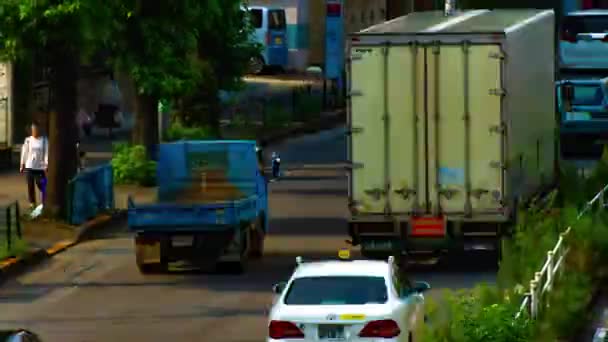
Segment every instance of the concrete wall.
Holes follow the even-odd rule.
[[[384,21],[387,15],[386,0],[343,0],[344,27],[346,35]],[[310,10],[310,52],[309,65],[322,65],[324,61],[325,28],[326,4],[325,0],[312,0],[309,2]]]

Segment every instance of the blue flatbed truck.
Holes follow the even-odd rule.
[[[185,260],[196,266],[216,266],[240,273],[245,271],[248,259],[262,257],[268,222],[267,183],[256,146],[256,141],[182,141],[160,145],[157,172],[158,191],[156,204],[137,204],[129,197],[128,212],[128,227],[135,235],[136,263],[142,273],[166,272],[170,262]]]

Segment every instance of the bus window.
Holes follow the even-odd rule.
[[[263,11],[260,9],[252,9],[248,12],[250,12],[250,18],[252,26],[257,29],[262,28],[263,22]]]

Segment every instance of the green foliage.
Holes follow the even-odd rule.
[[[113,173],[115,184],[128,184],[144,186],[154,186],[156,182],[156,162],[148,159],[145,147],[140,145],[130,146],[127,144],[115,144],[111,163],[113,168]]]
[[[291,123],[292,119],[291,114],[285,107],[285,106],[279,103],[272,102],[264,107],[264,123],[263,121],[264,128],[273,129],[278,129],[283,128],[287,126]]]
[[[0,41],[2,45],[0,49],[0,56],[13,60],[18,60],[32,55],[36,50],[45,51],[47,61],[52,63],[56,52],[60,54],[69,51],[76,51],[85,57],[93,53],[99,44],[103,44],[112,38],[114,18],[112,8],[106,5],[106,3],[93,0],[67,0],[53,1],[43,0],[33,1],[11,0],[3,0],[0,4],[0,26],[2,30],[0,34]]]
[[[16,234],[13,234],[11,242],[10,250],[7,243],[6,237],[3,233],[0,242],[0,262],[6,258],[11,257],[20,257],[24,255],[28,250],[28,245],[26,241],[17,237]]]
[[[589,320],[587,309],[594,287],[592,282],[591,275],[570,268],[559,281],[558,285],[550,293],[546,299],[551,305],[550,309],[544,311],[540,322],[536,340],[550,342],[558,340],[564,337],[570,337],[577,333]]]
[[[587,202],[605,185],[608,174],[607,158],[603,158],[587,179],[583,179],[573,170],[565,170],[562,176],[559,190],[550,194],[546,199],[533,201],[527,208],[518,211],[513,237],[503,243],[503,254],[498,275],[498,285],[493,287],[479,286],[471,291],[445,292],[440,306],[431,300],[427,305],[427,311],[430,318],[430,325],[424,328],[425,341],[551,341],[572,336],[588,321],[587,307],[597,281],[608,274],[605,262],[608,258],[608,216],[603,208],[592,207],[579,219],[579,214]],[[570,248],[562,275],[555,279],[552,291],[543,298],[543,303],[550,303],[550,309],[541,308],[540,318],[535,322],[523,318],[513,321],[522,297],[522,292],[529,287],[530,281],[546,260],[548,250],[553,248],[560,235],[568,227],[572,227],[565,241]]]
[[[204,67],[198,60],[195,53],[197,49],[198,35],[196,28],[196,22],[200,17],[201,13],[207,9],[204,2],[190,0],[178,1],[165,0],[161,1],[116,0],[108,2],[117,18],[114,26],[115,34],[114,39],[109,42],[114,63],[118,69],[126,71],[132,78],[139,93],[162,98],[168,98],[180,95],[192,91],[201,79]]]
[[[304,122],[312,120],[319,118],[322,111],[322,98],[317,95],[308,93],[307,91],[303,89],[298,92],[296,96],[296,114],[299,120]]]
[[[518,296],[510,296],[494,287],[481,284],[471,290],[445,291],[440,303],[428,298],[426,308],[430,321],[421,331],[422,341],[427,342],[465,342],[502,341],[506,342],[517,341],[529,341],[534,332],[534,322],[524,315],[514,321],[518,306]]]
[[[166,133],[166,140],[172,142],[170,141],[189,140],[211,140],[219,138],[212,134],[212,130],[207,127],[188,127],[184,125],[179,121],[174,121],[168,129]]]
[[[260,47],[250,39],[253,33],[253,28],[245,22],[241,10],[242,0],[210,0],[205,2],[205,10],[196,14],[197,18],[193,27],[197,32],[198,49],[196,51],[196,56],[201,66],[201,77],[195,87],[195,91],[183,95],[184,99],[180,102],[181,106],[180,114],[184,114],[188,117],[182,117],[183,122],[187,124],[205,125],[214,128],[218,127],[220,106],[219,97],[219,90],[239,90],[243,88],[242,76],[246,73],[251,57],[260,53]]]
[[[546,252],[554,246],[559,236],[566,228],[563,212],[554,209],[557,197],[557,190],[549,195],[546,201],[533,201],[527,209],[518,209],[517,222],[513,228],[513,238],[503,241],[503,256],[498,274],[498,283],[501,288],[506,289],[523,284],[527,284],[534,274],[542,265],[546,257]]]

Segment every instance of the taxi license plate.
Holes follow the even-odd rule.
[[[389,250],[389,251],[393,249],[393,242],[390,240],[371,240],[367,241],[363,241],[362,243],[365,248],[369,250],[380,251],[385,251]]]
[[[338,325],[319,325],[318,334],[320,339],[335,341],[341,341],[345,340],[344,326]]]
[[[173,236],[171,239],[171,245],[174,247],[188,247],[193,245],[194,238],[190,235],[180,235],[178,236]]]
[[[275,44],[279,45],[282,44],[283,40],[282,42],[282,38],[278,37],[276,37],[275,40]]]

